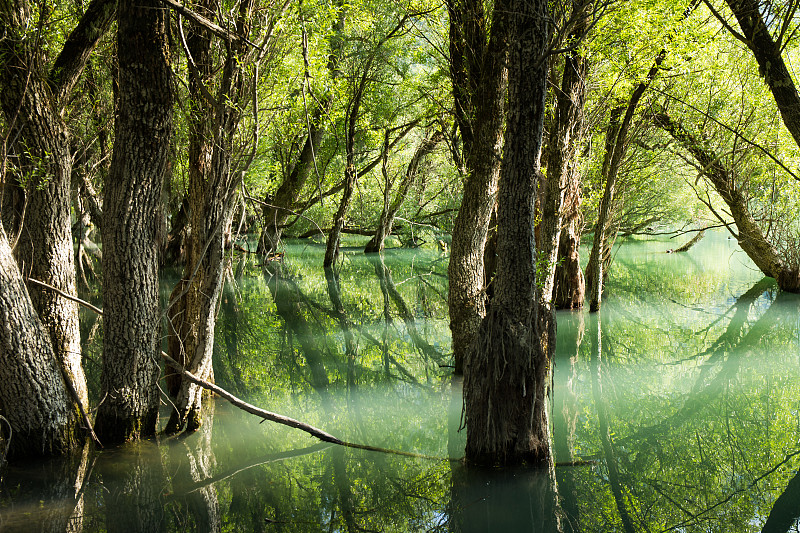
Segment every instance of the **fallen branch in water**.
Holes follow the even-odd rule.
[[[171,366],[187,379],[205,389],[213,392],[235,406],[249,413],[267,420],[301,430],[317,438],[322,441],[346,447],[410,457],[437,460],[449,460],[451,458],[439,457],[360,444],[344,441],[320,429],[289,417],[265,410],[244,401],[218,386],[196,377],[162,350],[161,357]],[[54,291],[66,298],[76,302],[92,310],[99,315],[103,317],[103,311],[97,307],[77,297],[68,294],[54,287],[35,280],[31,280],[44,287]]]
[[[344,441],[320,429],[295,419],[259,408],[240,399],[218,386],[195,376],[184,368],[176,361],[165,353],[161,351],[161,357],[187,379],[205,389],[213,392],[244,411],[267,420],[301,430],[325,442],[351,448],[373,451],[411,457],[438,460],[449,460],[449,458],[439,457],[366,445]]]
[[[195,376],[167,354],[161,350],[160,355],[165,361],[187,379],[205,389],[213,392],[238,408],[263,419],[291,427],[305,432],[324,442],[351,448],[416,458],[444,461],[462,460],[458,458],[440,457],[373,446],[344,441],[320,429],[295,419],[259,408],[242,400],[220,387]],[[74,301],[92,310],[99,315],[103,317],[103,311],[90,303],[41,282],[37,283],[42,286],[54,290],[64,297]],[[556,463],[556,466],[585,466],[597,464],[593,461],[577,460],[564,463]]]

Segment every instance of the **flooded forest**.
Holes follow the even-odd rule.
[[[800,51],[800,3],[756,0],[392,0],[76,0],[71,3],[0,0],[0,531],[131,532],[225,531],[338,532],[793,532],[800,522],[800,224],[800,100],[793,66]]]

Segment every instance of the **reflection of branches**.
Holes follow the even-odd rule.
[[[633,441],[649,439],[665,434],[703,408],[723,390],[722,385],[733,379],[740,366],[743,357],[729,357],[723,361],[723,357],[737,346],[745,346],[763,337],[774,324],[771,311],[775,308],[774,304],[753,324],[746,334],[742,335],[752,304],[773,284],[772,280],[764,278],[739,297],[735,305],[736,311],[726,330],[710,348],[711,354],[705,363],[696,379],[686,403],[674,414],[656,424],[642,429],[620,441],[627,443]],[[717,364],[725,364],[712,380],[708,377]]]
[[[625,503],[614,446],[611,441],[611,433],[609,421],[602,389],[601,372],[602,333],[601,320],[598,313],[596,321],[596,331],[592,338],[591,366],[592,370],[592,392],[598,417],[600,437],[608,471],[608,479],[624,529],[628,533],[635,533],[636,530]]]
[[[663,530],[664,532],[676,530],[684,531],[686,527],[696,522],[704,516],[708,514],[715,509],[725,504],[737,496],[747,492],[756,486],[759,482],[772,474],[792,459],[800,454],[800,449],[785,456],[783,460],[776,464],[746,485],[733,491],[727,496],[700,512],[692,515],[692,518],[673,525]]]
[[[254,462],[232,468],[214,475],[185,487],[180,496],[173,494],[166,497],[165,502],[184,497],[187,494],[200,490],[204,488],[235,476],[250,469],[267,464],[298,457],[318,452],[331,446],[331,444],[325,443],[319,443],[304,448],[271,454],[259,458]]]

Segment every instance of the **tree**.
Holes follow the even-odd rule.
[[[76,291],[70,215],[70,191],[72,171],[70,129],[64,118],[67,101],[84,68],[93,49],[112,21],[116,4],[109,0],[93,0],[54,59],[47,57],[43,40],[54,38],[44,30],[51,27],[50,17],[58,14],[46,4],[39,13],[28,1],[1,3],[0,12],[5,28],[0,44],[0,104],[7,129],[5,139],[11,170],[3,181],[3,222],[12,234],[15,255],[24,279],[32,278],[71,295]],[[58,360],[65,370],[84,406],[88,403],[86,382],[82,366],[77,305],[50,289],[29,282],[28,290],[35,309],[50,337]]]
[[[345,223],[345,219],[360,173],[356,166],[356,161],[358,154],[357,138],[358,128],[368,90],[383,65],[378,61],[385,55],[382,49],[390,40],[407,32],[406,25],[411,15],[405,13],[393,28],[380,38],[366,54],[362,64],[357,66],[352,75],[351,93],[345,109],[344,127],[345,153],[344,187],[341,199],[333,219],[333,224],[326,241],[326,251],[323,263],[324,268],[329,268],[333,266],[338,258],[341,236]]]
[[[478,464],[504,464],[527,463],[539,465],[552,464],[549,431],[548,401],[553,343],[549,342],[547,318],[540,316],[542,300],[541,277],[537,276],[536,249],[533,231],[535,219],[534,204],[543,130],[550,33],[547,5],[544,1],[510,0],[497,6],[509,13],[509,87],[508,116],[498,199],[497,226],[497,271],[494,281],[494,293],[488,314],[481,323],[475,348],[470,353],[465,365],[464,390],[464,409],[467,432],[466,460]]]
[[[11,252],[8,239],[0,223],[0,404],[11,428],[9,451],[12,458],[64,454],[74,449],[80,442],[79,410],[68,388],[48,333],[38,317]]]
[[[452,80],[455,115],[461,137],[465,178],[462,199],[452,230],[452,242],[448,275],[450,283],[448,301],[455,369],[456,373],[462,374],[465,356],[476,335],[486,309],[486,281],[484,271],[484,253],[491,216],[494,209],[502,155],[507,79],[506,63],[508,31],[508,13],[496,2],[488,15],[481,0],[448,0],[447,5],[449,20],[450,75]]]
[[[200,379],[213,380],[212,358],[218,303],[224,282],[225,248],[235,208],[236,192],[248,167],[254,158],[258,140],[258,107],[253,108],[254,133],[249,146],[251,156],[237,160],[237,142],[245,109],[252,103],[256,106],[259,65],[273,46],[272,34],[277,21],[288,4],[279,4],[269,12],[263,28],[253,27],[256,4],[250,0],[237,3],[235,21],[232,33],[223,43],[225,52],[219,67],[215,66],[210,29],[193,23],[186,48],[190,71],[189,82],[191,109],[189,120],[189,190],[190,234],[187,259],[182,279],[176,284],[170,304],[171,356]],[[170,393],[176,397],[176,406],[165,429],[169,432],[177,432],[185,427],[191,432],[201,425],[202,388],[178,377],[171,384]],[[260,29],[265,37],[258,48],[248,46]],[[212,1],[202,6],[207,14],[219,13],[218,5]],[[247,70],[252,68],[255,74],[250,78]],[[218,80],[214,80],[214,72],[219,72]],[[216,87],[216,95],[209,92]]]
[[[543,296],[546,301],[552,300],[556,308],[576,309],[583,306],[585,283],[580,266],[578,251],[580,244],[581,215],[580,211],[581,191],[578,157],[578,151],[583,141],[585,127],[583,114],[586,95],[586,80],[589,68],[588,61],[581,55],[578,44],[588,31],[591,20],[590,4],[583,1],[572,1],[572,17],[575,21],[565,43],[574,49],[565,54],[561,84],[554,92],[555,107],[553,123],[550,127],[546,157],[547,179],[541,182],[545,194],[540,193],[543,225],[539,229],[539,249],[554,253],[537,258],[546,264],[557,263],[553,280],[544,282]],[[560,213],[553,212],[559,205],[564,210]]]
[[[259,241],[259,251],[263,253],[277,252],[284,226],[297,206],[303,188],[317,166],[317,157],[326,134],[330,115],[334,104],[334,92],[329,88],[327,93],[318,96],[313,93],[311,87],[307,83],[311,76],[308,59],[308,37],[305,27],[305,15],[301,11],[300,15],[303,26],[304,80],[302,92],[309,91],[316,105],[306,117],[307,127],[303,134],[304,138],[297,144],[303,146],[298,153],[294,154],[286,175],[272,197],[268,197],[263,210],[264,228]],[[336,18],[328,41],[330,52],[328,57],[327,66],[331,81],[335,82],[340,76],[339,64],[342,59],[344,29],[346,10],[342,2],[336,7]]]
[[[164,178],[168,169],[173,126],[172,119],[173,91],[168,47],[166,7],[157,0],[124,0],[118,5],[117,28],[118,82],[114,148],[109,178],[105,185],[102,228],[104,285],[103,290],[104,324],[101,403],[96,416],[96,431],[103,443],[121,442],[154,434],[158,412],[158,395],[157,380],[159,373],[158,251],[163,238],[161,197]]]
[[[384,204],[378,222],[378,226],[373,236],[365,246],[365,254],[383,251],[385,238],[391,234],[395,217],[406,198],[417,177],[420,164],[426,156],[433,152],[438,144],[443,140],[444,136],[440,130],[426,136],[421,140],[408,164],[405,174],[398,187],[393,200],[389,203],[389,197],[391,186],[387,168],[388,149],[384,149],[384,160],[382,170],[385,179],[384,198]],[[385,143],[389,143],[388,130]]]

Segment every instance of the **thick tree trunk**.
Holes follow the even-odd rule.
[[[655,124],[665,130],[693,156],[703,169],[703,174],[709,181],[726,204],[738,230],[737,240],[742,249],[765,275],[775,278],[780,288],[790,292],[800,292],[800,266],[788,263],[773,244],[769,241],[750,212],[746,198],[736,186],[737,180],[732,171],[723,165],[722,158],[716,154],[700,139],[674,121],[665,112],[654,116]]]
[[[581,268],[579,253],[582,221],[582,215],[579,208],[580,204],[580,189],[569,188],[565,196],[565,222],[560,236],[558,256],[560,261],[556,264],[553,303],[556,309],[579,309],[583,307],[586,293],[584,273]],[[570,185],[577,184],[573,181]]]
[[[484,266],[484,251],[490,219],[495,203],[503,144],[503,131],[507,82],[506,58],[507,50],[508,13],[496,4],[492,15],[491,32],[487,41],[486,28],[488,24],[483,2],[476,0],[451,0],[447,3],[450,20],[450,67],[458,125],[462,136],[466,177],[461,205],[453,226],[450,260],[448,269],[449,285],[448,302],[455,372],[462,373],[465,355],[476,336],[486,309]]]
[[[549,34],[547,3],[543,0],[512,0],[499,6],[511,14],[509,65],[509,113],[498,201],[497,224],[498,231],[497,266],[491,307],[480,327],[478,340],[466,361],[464,372],[464,408],[467,431],[466,458],[468,462],[487,465],[525,463],[540,465],[552,465],[548,415],[552,352],[555,339],[551,339],[549,331],[543,333],[539,315],[543,300],[537,287],[536,248],[533,231],[535,215],[534,208],[545,108],[547,69],[546,50]]]
[[[93,47],[109,25],[115,5],[106,0],[95,0],[67,40],[50,73],[45,72],[46,59],[42,48],[35,45],[38,41],[25,34],[31,26],[42,23],[44,19],[34,22],[32,17],[47,17],[36,13],[27,2],[7,3],[0,7],[0,17],[6,22],[0,44],[0,104],[9,131],[11,164],[17,171],[17,179],[3,179],[4,203],[11,199],[11,205],[3,209],[3,221],[13,223],[12,233],[19,236],[15,253],[23,277],[38,280],[69,294],[75,294],[75,263],[73,253],[70,216],[70,192],[72,165],[68,128],[62,117],[65,96],[77,80]],[[29,289],[31,300],[51,338],[56,355],[85,407],[87,400],[86,381],[82,370],[77,305],[54,292],[31,283]],[[18,185],[24,181],[24,189]]]
[[[10,423],[12,430],[9,453],[12,458],[64,454],[76,447],[79,442],[79,410],[68,390],[54,352],[48,333],[37,316],[18,268],[13,258],[6,234],[0,224],[0,412]]]
[[[114,150],[109,179],[106,183],[103,218],[104,329],[102,379],[103,400],[97,413],[96,432],[104,443],[120,442],[155,434],[158,409],[158,277],[159,224],[163,181],[167,171],[172,131],[172,107],[173,99],[166,27],[168,18],[165,7],[157,0],[124,0],[119,3],[117,48],[119,59],[118,99]]]
[[[365,247],[364,253],[375,253],[383,250],[385,238],[391,234],[394,218],[405,200],[410,189],[416,180],[420,164],[425,157],[431,153],[444,138],[443,132],[438,131],[424,138],[417,147],[409,163],[405,174],[391,203],[388,202],[388,196],[389,182],[385,183],[387,190],[383,209],[379,219],[377,228],[375,233]]]

